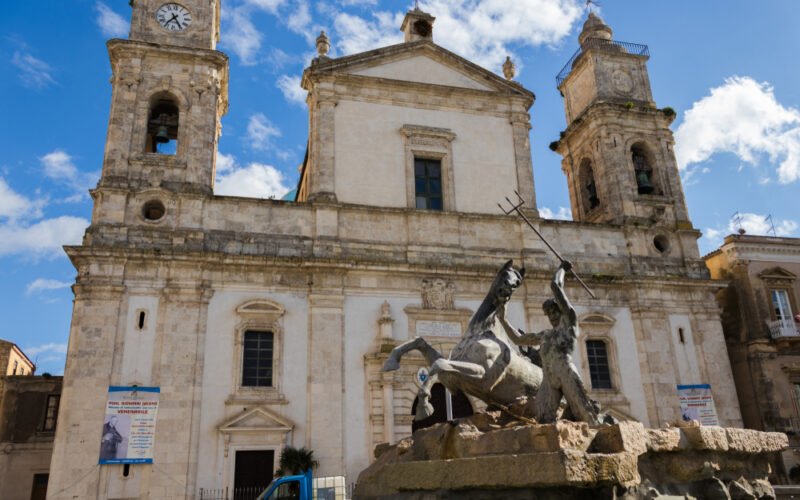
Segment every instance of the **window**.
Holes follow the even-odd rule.
[[[441,164],[440,160],[435,160],[415,158],[414,163],[416,208],[424,209],[443,210],[442,195],[442,185]]]
[[[272,387],[273,365],[273,333],[269,331],[246,331],[244,338],[243,363],[242,386],[257,387]]]
[[[593,172],[592,164],[589,159],[584,159],[581,165],[579,175],[580,189],[583,195],[583,206],[584,212],[588,213],[589,212],[600,204]]]
[[[779,321],[789,323],[791,324],[793,320],[791,308],[790,308],[788,295],[786,290],[778,289],[772,289],[770,292],[776,319]]]
[[[151,101],[150,109],[148,114],[146,151],[159,154],[174,155],[177,153],[177,148],[179,121],[179,109],[176,102],[172,96],[166,93],[162,93],[154,97]]]
[[[592,389],[610,389],[612,388],[610,371],[606,346],[605,342],[601,340],[587,340],[586,345],[591,383]]]
[[[48,395],[46,404],[45,417],[42,430],[47,432],[54,431],[56,427],[58,410],[59,408],[60,395]]]
[[[13,370],[12,375],[16,375],[17,373],[18,365],[18,361],[15,360],[13,364]]]

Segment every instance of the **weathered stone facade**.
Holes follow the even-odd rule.
[[[533,93],[443,49],[427,37],[335,60],[320,56],[302,77],[309,104],[309,147],[296,202],[216,196],[212,194],[218,120],[226,108],[227,58],[176,33],[167,41],[132,32],[131,41],[111,40],[114,93],[102,181],[94,191],[93,219],[81,245],[66,249],[78,272],[59,429],[56,438],[51,498],[194,498],[201,488],[233,487],[237,451],[274,450],[276,459],[286,444],[313,448],[322,475],[346,475],[350,483],[370,462],[375,445],[409,436],[420,357],[388,375],[377,372],[393,346],[418,334],[444,346],[454,345],[501,264],[511,257],[528,272],[509,309],[510,321],[534,330],[545,325],[540,303],[549,296],[549,278],[557,263],[540,240],[516,217],[501,215],[495,204],[518,189],[540,231],[571,260],[599,297],[593,301],[573,282],[567,283],[587,339],[601,339],[607,344],[613,387],[590,393],[617,416],[657,426],[680,418],[676,384],[710,382],[722,425],[741,424],[714,293],[719,284],[709,280],[695,242],[699,232],[675,221],[633,224],[554,221],[537,218],[528,132]],[[108,385],[158,385],[161,389],[153,465],[133,465],[125,478],[120,466],[96,465]],[[180,113],[176,155],[144,153],[151,93],[173,95]],[[268,388],[242,385],[244,333],[253,329],[273,333],[273,380]],[[441,160],[444,211],[414,208],[414,158]],[[136,1],[134,20],[151,14],[152,4]],[[669,250],[661,252],[652,243],[657,234],[668,238]],[[217,3],[199,0],[184,3],[191,9],[207,9]],[[582,369],[588,381],[588,360],[582,351]],[[674,191],[675,204],[684,204],[681,192]]]
[[[729,285],[716,294],[723,311],[722,321],[743,418],[744,425],[754,429],[785,432],[790,435],[791,450],[783,455],[787,471],[800,462],[800,398],[800,322],[793,316],[800,312],[797,300],[800,295],[800,239],[735,234],[727,236],[720,248],[704,257],[713,278],[729,281]],[[788,310],[776,306],[774,299],[783,297]],[[789,318],[779,318],[782,311]]]
[[[58,407],[63,377],[43,376],[7,376],[0,376],[0,498],[7,500],[42,500],[47,489]]]

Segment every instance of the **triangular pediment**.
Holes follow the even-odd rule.
[[[776,279],[793,280],[797,278],[796,275],[780,267],[774,267],[758,273],[761,279]]]
[[[509,81],[498,75],[473,63],[466,59],[431,42],[422,40],[417,42],[403,43],[339,58],[321,60],[308,68],[305,73],[333,73],[385,79],[395,81],[437,85],[483,91],[511,93],[521,95],[533,99],[535,95],[517,83]]]
[[[448,66],[424,54],[421,54],[390,61],[354,71],[351,74],[422,83],[489,91],[495,90],[465,73]]]
[[[219,426],[220,432],[263,431],[288,431],[295,427],[293,423],[284,417],[278,415],[262,407],[258,407],[249,410],[228,420]]]

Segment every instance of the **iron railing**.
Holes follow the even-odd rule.
[[[776,321],[769,322],[769,327],[772,338],[796,337],[800,337],[800,331],[793,321],[789,320],[789,321],[778,320]]]
[[[641,56],[649,56],[649,49],[647,45],[597,38],[590,38],[580,47],[568,61],[556,77],[557,86],[561,84],[571,71],[573,65],[579,56],[589,49],[598,49],[603,51],[629,54]]]
[[[199,500],[254,500],[265,490],[267,485],[260,487],[221,488],[219,489],[207,489],[201,488],[199,492]]]

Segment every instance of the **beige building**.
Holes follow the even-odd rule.
[[[0,497],[4,500],[44,500],[47,491],[49,471],[52,455],[62,382],[62,377],[7,375],[0,377]]]
[[[745,427],[761,430],[786,432],[789,436],[791,449],[783,454],[787,472],[800,462],[800,315],[800,279],[800,239],[734,234],[726,237],[722,246],[704,257],[713,279],[728,280],[730,284],[718,293],[717,297],[723,310],[722,321]]]
[[[35,371],[35,365],[15,343],[0,339],[0,375],[33,375]]]
[[[510,257],[528,272],[510,307],[509,319],[532,330],[547,324],[541,308],[556,261],[541,241],[516,217],[501,214],[495,203],[519,190],[538,229],[573,262],[598,296],[594,301],[573,282],[567,284],[582,323],[581,367],[595,397],[615,415],[655,426],[680,419],[676,384],[711,383],[721,424],[742,425],[714,293],[720,284],[710,280],[695,243],[700,234],[689,220],[672,150],[671,117],[654,105],[646,70],[646,48],[612,41],[610,28],[592,16],[581,34],[581,49],[560,84],[571,124],[559,143],[576,221],[555,221],[538,218],[529,140],[532,92],[434,44],[433,16],[411,10],[403,23],[404,43],[335,59],[326,57],[327,39],[318,40],[319,55],[301,79],[309,107],[309,145],[295,202],[214,196],[213,181],[220,118],[227,110],[228,59],[216,49],[220,3],[209,0],[183,1],[182,12],[160,17],[161,0],[136,0],[129,40],[109,40],[113,95],[102,178],[93,192],[93,217],[82,244],[66,249],[78,272],[59,428],[56,437],[49,498],[198,498],[200,490],[232,488],[267,479],[285,445],[313,448],[322,475],[345,475],[350,483],[370,461],[375,445],[410,435],[421,357],[408,356],[397,372],[378,372],[392,346],[421,334],[446,352],[457,341],[500,266]],[[97,465],[108,386],[160,386],[153,465]]]

